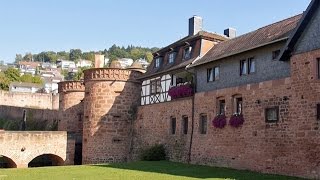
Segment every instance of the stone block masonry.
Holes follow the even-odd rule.
[[[51,109],[58,110],[59,108],[59,95],[48,94],[32,93],[16,93],[5,91],[0,91],[0,105],[7,106],[23,107],[27,108],[40,109]]]
[[[7,106],[0,105],[0,119],[7,121],[16,121],[22,122],[23,118],[23,112],[26,111],[27,121],[27,125],[29,121],[34,127],[31,128],[37,128],[37,130],[57,130],[55,127],[59,120],[59,111],[57,110],[43,109],[35,109],[19,107]]]
[[[4,131],[0,131],[0,155],[5,157],[11,160],[11,166],[14,167],[23,168],[28,167],[28,163],[32,161],[35,158],[41,155],[48,154],[53,155],[57,157],[57,159],[61,159],[60,165],[66,164],[70,164],[70,162],[66,161],[70,156],[67,152],[67,148],[73,148],[69,146],[74,146],[71,141],[67,144],[68,137],[66,132],[27,132],[29,131],[22,132],[18,132],[10,131],[12,132]]]
[[[58,129],[61,131],[67,131],[70,133],[74,134],[77,143],[82,143],[82,137],[84,110],[83,104],[84,96],[84,86],[83,82],[79,81],[65,81],[59,83],[60,107],[59,105],[60,116],[59,125]]]
[[[125,162],[130,158],[129,156],[132,132],[132,123],[135,117],[136,108],[139,104],[141,87],[141,83],[135,79],[141,75],[140,72],[121,69],[107,68],[101,69],[89,69],[84,72],[85,93],[84,106],[83,142],[83,158],[82,160],[84,164],[118,162]]]
[[[185,99],[170,102],[139,107],[136,120],[134,124],[134,136],[133,151],[134,157],[138,157],[142,150],[155,144],[163,143],[167,148],[170,160],[184,162],[188,153],[188,144],[191,143],[190,163],[222,167],[253,170],[258,172],[271,173],[320,179],[320,125],[317,115],[317,106],[320,102],[320,83],[317,66],[320,50],[294,55],[291,59],[291,77],[219,90],[196,93],[194,99],[194,114],[192,118],[192,99]],[[219,100],[224,100],[227,120],[236,112],[235,101],[240,96],[243,101],[242,111],[245,121],[241,127],[235,128],[227,124],[223,129],[214,128],[211,120],[218,114],[220,106]],[[190,122],[188,134],[183,136],[181,132],[182,116],[189,116],[190,121],[194,120],[193,135],[191,138],[192,127]],[[266,112],[267,108],[278,108],[278,121],[272,122],[266,122]],[[207,118],[207,130],[205,134],[200,133],[200,116],[204,114]],[[176,134],[171,134],[171,117],[177,117]]]

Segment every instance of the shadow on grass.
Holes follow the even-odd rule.
[[[248,171],[242,171],[224,168],[220,168],[205,166],[191,165],[179,163],[170,162],[166,161],[159,161],[151,162],[142,161],[138,162],[134,162],[117,164],[95,165],[93,166],[100,167],[115,168],[119,169],[139,171],[145,172],[166,174],[170,175],[202,179],[209,178],[235,179],[240,180],[255,180],[259,179],[270,180],[291,180],[300,179],[300,178],[281,176],[276,175],[264,174]]]

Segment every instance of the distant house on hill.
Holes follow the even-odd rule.
[[[57,67],[61,67],[63,69],[76,68],[76,66],[75,62],[66,60],[58,60],[57,63]]]
[[[87,60],[82,59],[78,61],[76,65],[78,68],[83,67],[91,67],[92,65],[92,61],[88,60]]]
[[[16,82],[12,82],[11,84],[10,82],[9,91],[12,92],[18,92],[31,93],[35,93],[40,90],[40,89],[44,87],[41,84],[29,83]]]
[[[118,60],[120,63],[122,68],[126,68],[132,65],[133,63],[133,59],[129,58],[122,58]]]
[[[24,74],[25,73],[29,73],[33,75],[35,75],[37,67],[41,66],[40,65],[40,63],[38,62],[33,62],[22,61],[18,62],[18,67],[20,70],[20,72]]]

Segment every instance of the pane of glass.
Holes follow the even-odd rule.
[[[236,99],[237,103],[236,101],[237,105],[236,103],[237,107],[235,108],[237,108],[236,111],[237,114],[242,114],[242,98],[238,98]]]
[[[318,79],[320,79],[320,58],[317,59],[318,67]]]
[[[242,69],[241,73],[242,75],[247,74],[247,63],[245,59],[243,62],[242,60]]]
[[[277,121],[277,112],[276,108],[271,108],[267,110],[267,120],[270,121]]]
[[[183,120],[183,124],[184,122],[183,126],[183,130],[184,134],[187,134],[188,132],[188,117],[184,117]]]
[[[205,115],[201,115],[200,118],[200,133],[202,134],[206,134],[207,132],[207,116]]]
[[[220,104],[219,107],[219,113],[221,114],[225,114],[225,100],[220,100],[219,103]]]
[[[213,69],[208,69],[208,82],[214,81],[213,80]]]
[[[250,66],[250,71],[249,69],[250,73],[254,73],[255,71],[255,60],[254,59],[250,59],[249,64],[250,62],[249,68]]]
[[[176,118],[172,118],[171,121],[171,133],[174,134],[176,133]]]
[[[220,71],[219,73],[219,67],[215,67],[215,72],[214,70],[215,76],[214,75],[215,78],[213,79],[218,80],[219,79],[219,75]]]
[[[156,83],[157,89],[156,89],[158,93],[161,92],[161,83],[160,79],[156,81]]]
[[[155,92],[155,81],[151,81],[151,94],[154,94]]]

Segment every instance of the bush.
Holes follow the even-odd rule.
[[[142,156],[142,160],[147,161],[157,161],[164,160],[166,159],[166,155],[164,145],[160,144],[161,145],[156,145],[144,151],[143,150]]]

